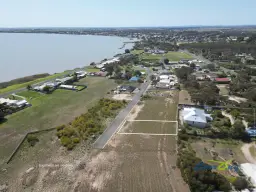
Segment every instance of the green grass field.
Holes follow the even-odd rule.
[[[93,67],[87,67],[84,69],[88,72],[99,72],[101,70]]]
[[[164,58],[168,58],[171,61],[178,61],[182,59],[193,59],[193,57],[189,54],[182,52],[169,52],[165,54],[156,54],[158,55],[153,54],[145,53],[140,56],[143,61],[156,61],[160,60]]]
[[[19,94],[27,98],[33,97],[27,101],[32,104],[32,106],[9,116],[6,122],[0,124],[0,136],[1,140],[0,149],[0,165],[8,157],[25,134],[28,131],[40,130],[54,127],[63,124],[67,124],[73,120],[73,119],[81,114],[86,112],[88,108],[92,107],[96,101],[104,96],[110,90],[116,87],[116,85],[113,80],[107,80],[101,77],[87,77],[80,80],[78,83],[85,84],[89,87],[83,90],[78,92],[74,91],[64,90],[57,89],[51,94],[46,95],[37,93],[32,91],[24,91]]]
[[[144,52],[144,50],[134,50],[130,53],[135,54],[140,54]]]

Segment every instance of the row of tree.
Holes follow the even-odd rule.
[[[95,136],[102,133],[104,129],[104,123],[106,119],[114,116],[117,110],[123,107],[126,103],[126,101],[119,101],[110,99],[102,98],[104,99],[100,99],[96,105],[88,110],[88,112],[78,117],[72,122],[68,125],[64,125],[57,127],[57,135],[60,139],[62,145],[66,147],[67,149],[72,150],[75,146],[77,144],[82,140],[86,140],[90,137],[94,135]]]

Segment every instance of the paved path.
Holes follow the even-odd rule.
[[[151,73],[148,69],[148,73],[147,82],[142,84],[140,88],[140,91],[137,93],[126,107],[126,108],[121,111],[116,117],[112,123],[95,142],[93,146],[94,148],[103,149],[107,143],[116,132],[121,124],[125,119],[126,117],[135,105],[139,102],[142,95],[147,89],[147,88],[149,85],[150,84],[149,77],[151,74]]]

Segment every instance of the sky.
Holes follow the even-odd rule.
[[[225,25],[252,25],[256,24],[256,0],[0,0],[0,27],[119,27],[172,26]]]

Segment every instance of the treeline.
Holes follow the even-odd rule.
[[[215,43],[199,43],[181,44],[180,47],[182,49],[187,49],[190,51],[195,54],[201,54],[206,58],[210,60],[229,60],[234,61],[237,59],[234,54],[245,53],[250,54],[255,57],[256,55],[256,44],[252,43],[232,43],[219,42]]]
[[[114,117],[114,115],[116,115],[117,110],[122,108],[126,103],[126,100],[120,101],[104,98],[102,99],[100,99],[98,103],[93,107],[89,109],[87,113],[83,114],[75,119],[74,121],[67,125],[62,125],[58,127],[57,128],[57,135],[60,140],[61,144],[69,150],[71,150],[82,140],[86,140],[91,137],[93,136],[95,137],[103,132],[105,124],[106,119],[109,118]]]
[[[180,81],[185,87],[189,92],[192,101],[197,104],[204,105],[206,104],[211,105],[215,105],[220,104],[221,100],[221,98],[219,94],[219,88],[214,83],[210,81],[206,81],[201,83],[199,83],[191,73],[193,72],[193,68],[189,67],[181,67],[180,69],[176,69],[175,71],[176,75],[180,80]]]
[[[135,43],[134,48],[134,49],[143,50],[146,48],[149,48],[154,49],[156,47],[161,50],[170,51],[176,51],[180,48],[175,44],[174,44],[163,42],[159,42],[155,41],[148,39],[150,40],[144,41],[143,41]]]
[[[5,88],[12,85],[25,83],[31,81],[41,78],[43,78],[48,76],[51,74],[46,73],[42,73],[44,74],[38,74],[30,76],[26,76],[26,77],[19,78],[6,82],[4,82],[0,83],[0,89]]]
[[[228,180],[223,176],[209,169],[205,170],[198,170],[196,169],[197,165],[203,162],[200,158],[196,157],[196,153],[192,148],[188,141],[190,139],[188,135],[183,131],[179,133],[178,138],[178,146],[179,144],[178,153],[177,166],[178,166],[181,172],[183,178],[185,182],[189,185],[191,192],[203,192],[222,191],[227,192],[231,190],[231,186]],[[206,163],[203,164],[207,165]]]

